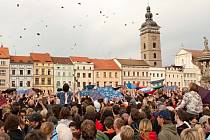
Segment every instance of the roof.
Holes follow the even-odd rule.
[[[30,55],[33,61],[38,62],[43,62],[41,63],[48,62],[52,62],[52,61],[51,57],[49,53],[30,53]]]
[[[192,53],[192,57],[195,58],[201,56],[202,56],[203,50],[195,50],[187,49],[183,49],[185,50]]]
[[[91,59],[91,60],[94,64],[94,69],[97,70],[121,70],[119,66],[118,68],[118,66],[115,62],[114,60],[110,59]]]
[[[147,62],[143,60],[129,59],[117,59],[121,65],[132,66],[149,66],[149,64],[145,63]]]
[[[72,64],[72,62],[69,57],[51,57],[54,64]]]
[[[82,57],[74,56],[70,56],[71,61],[74,62],[85,62],[90,63],[92,61],[87,57]]]
[[[30,56],[11,56],[10,59],[11,63],[33,63],[33,61]]]
[[[2,46],[0,48],[0,58],[5,59],[9,59],[10,57],[9,53],[9,49]]]

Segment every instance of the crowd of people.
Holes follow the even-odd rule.
[[[34,93],[36,94],[23,95],[15,93],[1,93],[1,100],[6,98],[6,102],[1,103],[0,110],[1,121],[0,122],[0,140],[210,140],[210,113],[209,104],[202,104],[202,99],[198,93],[198,89],[196,84],[192,83],[189,86],[188,90],[166,91],[158,90],[152,94],[139,93],[134,95],[128,91],[124,95],[122,99],[106,101],[103,99],[93,100],[89,97],[80,97],[80,93],[70,93],[68,84],[63,84],[63,90],[54,94]]]

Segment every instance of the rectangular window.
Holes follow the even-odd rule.
[[[6,81],[3,79],[0,79],[0,86],[5,86],[6,82],[5,84]]]
[[[104,72],[104,78],[106,78],[106,72]]]
[[[91,78],[91,73],[88,73],[88,78]]]
[[[36,75],[39,75],[39,69],[36,69]]]
[[[161,72],[161,77],[163,77],[163,74]]]
[[[77,78],[80,78],[80,73],[77,73]]]
[[[99,82],[98,80],[96,84],[97,86],[98,88],[99,86]]]
[[[133,72],[133,76],[135,76],[135,72]]]
[[[16,73],[16,71],[14,70],[12,70],[12,75],[15,75]]]
[[[6,61],[1,61],[1,65],[4,66],[6,65]]]
[[[20,70],[20,75],[23,75],[23,70]]]
[[[155,77],[155,73],[153,73],[153,77]]]
[[[115,87],[118,87],[118,82],[115,82]]]
[[[23,81],[20,81],[20,87],[23,87]]]
[[[12,87],[16,87],[15,82],[16,81],[12,81]]]
[[[39,85],[39,78],[35,78],[35,85]]]
[[[29,81],[27,81],[27,87],[30,87],[31,86],[31,82]]]
[[[31,70],[27,70],[27,75],[31,75]]]
[[[60,72],[59,71],[57,75],[60,76]]]
[[[42,78],[41,80],[41,84],[44,85],[45,85],[45,78]]]
[[[128,70],[128,76],[130,76],[130,72]]]
[[[118,74],[119,73],[115,72],[115,78],[118,78]]]
[[[51,71],[52,70],[48,69],[48,75],[51,75]]]
[[[6,74],[6,70],[0,70],[0,76],[5,76]]]
[[[80,87],[80,82],[77,82],[77,87]]]
[[[124,76],[126,76],[126,72],[124,70]]]
[[[96,72],[96,78],[99,78],[99,72]]]
[[[156,48],[156,43],[153,43],[153,48]]]
[[[42,75],[45,75],[45,69],[42,69]]]
[[[56,84],[57,87],[61,86],[60,85],[60,81],[57,81]]]
[[[112,82],[110,80],[109,85],[112,86]]]
[[[85,70],[85,66],[83,66],[83,70]]]
[[[142,77],[144,77],[144,72],[142,72]]]
[[[109,72],[109,78],[112,78],[112,74],[113,73]]]
[[[106,86],[106,82],[104,82],[104,88]]]
[[[83,82],[83,88],[84,90],[86,86],[86,82]]]
[[[65,72],[63,72],[63,76],[65,77]]]
[[[83,73],[83,78],[86,78],[86,73]]]
[[[157,77],[159,77],[159,73],[157,73]]]
[[[137,76],[139,76],[139,72],[137,72]]]
[[[48,78],[48,85],[51,85],[51,78]]]
[[[148,77],[148,72],[146,72],[146,77]]]

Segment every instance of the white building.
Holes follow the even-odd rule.
[[[166,73],[165,78],[165,82],[166,86],[177,86],[181,88],[183,87],[183,67],[181,66],[177,66],[171,65],[173,66],[169,66],[165,67],[165,71]]]
[[[9,80],[9,72],[10,60],[9,49],[2,46],[0,48],[0,89],[1,91],[6,89],[10,87]]]
[[[74,80],[75,78],[74,87],[75,87],[74,90],[80,90],[84,89],[87,85],[96,84],[93,80],[94,80],[93,75],[94,77],[94,63],[87,57],[75,57],[71,56],[70,58],[73,63],[74,67]]]
[[[126,59],[114,59],[115,61],[122,70],[122,82],[124,85],[129,82],[135,84],[135,83],[139,83],[139,85],[144,86],[150,85],[149,84],[150,80],[149,71],[149,65],[143,60]]]
[[[63,84],[68,83],[71,89],[72,90],[73,90],[74,82],[74,78],[73,76],[74,72],[73,68],[73,64],[70,59],[69,57],[52,57],[52,58],[54,65],[54,88],[55,90],[59,88],[62,88],[63,86]]]
[[[200,85],[201,74],[201,70],[199,68],[195,63],[195,58],[200,56],[202,55],[202,51],[200,50],[193,50],[185,49],[181,49],[176,55],[175,61],[175,65],[178,66],[183,66],[184,70],[183,71],[183,87],[188,87],[189,83],[192,82],[193,82]]]
[[[11,56],[10,59],[10,87],[18,89],[29,89],[33,87],[33,62],[30,56]]]
[[[165,68],[150,67],[149,69],[149,73],[151,81],[155,81],[163,79],[165,79],[165,72]],[[165,84],[165,80],[163,82],[163,84]]]

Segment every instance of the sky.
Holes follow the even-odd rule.
[[[49,53],[53,56],[86,56],[92,58],[123,58],[140,59],[140,33],[139,29],[145,20],[146,6],[150,5],[153,16],[153,20],[156,21],[161,28],[161,40],[162,58],[164,66],[174,64],[176,54],[181,48],[196,49],[204,49],[203,44],[203,37],[206,36],[210,40],[210,0],[0,0],[0,20],[0,42],[6,47],[10,48],[10,53],[13,55],[29,55],[30,52],[40,52]]]

